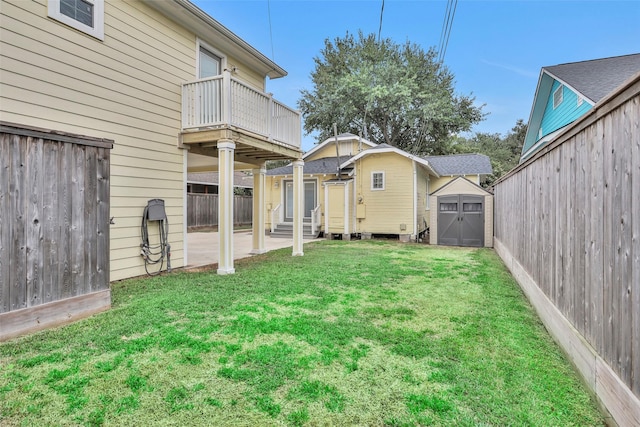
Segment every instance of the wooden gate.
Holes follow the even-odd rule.
[[[109,186],[110,152],[113,141],[27,127],[0,122],[0,340],[56,325],[73,321],[110,307],[109,272]]]
[[[438,244],[443,245],[480,247],[484,246],[484,197],[472,195],[448,195],[438,197]]]

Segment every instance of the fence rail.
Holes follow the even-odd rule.
[[[533,158],[517,168],[495,184],[495,237],[510,260],[517,262],[535,284],[615,373],[618,378],[635,396],[635,402],[640,396],[640,76],[609,98]],[[622,412],[623,421],[640,422],[640,407],[628,404]],[[593,382],[604,389],[608,386],[596,371]]]
[[[182,129],[231,125],[262,136],[271,141],[296,148],[301,148],[301,118],[299,112],[273,99],[271,95],[257,90],[246,84],[232,77],[229,71],[224,71],[222,75],[183,84],[182,93]]]
[[[210,227],[216,227],[218,224],[218,194],[201,194],[189,193],[187,201],[187,225],[189,228]],[[252,214],[253,210],[252,201],[252,196],[246,196],[234,195],[234,225],[244,225],[252,223]]]

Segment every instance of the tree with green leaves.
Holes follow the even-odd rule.
[[[315,58],[315,69],[311,75],[313,86],[312,90],[303,90],[298,105],[305,120],[304,130],[308,133],[318,131],[320,142],[333,135],[333,122],[340,132],[350,132],[364,137],[376,143],[385,143],[415,154],[428,155],[445,154],[450,151],[450,137],[456,133],[470,130],[472,125],[482,120],[483,114],[480,107],[474,106],[474,97],[454,94],[454,76],[444,65],[436,61],[437,54],[433,48],[425,51],[417,45],[407,42],[401,46],[390,39],[377,40],[374,34],[366,35],[359,31],[358,37],[348,34],[343,38],[336,38],[333,42],[327,39],[319,56]]]
[[[492,164],[493,174],[486,176],[482,186],[489,186],[497,179],[513,168],[518,164],[527,129],[527,124],[521,119],[519,119],[509,133],[504,137],[496,133],[476,133],[470,139],[458,137],[452,145],[453,151],[459,153],[479,153],[487,155],[490,159]]]

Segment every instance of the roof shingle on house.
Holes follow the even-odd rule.
[[[486,175],[493,173],[491,163],[488,156],[480,154],[456,154],[454,155],[428,156],[424,158],[433,168],[439,175],[444,176],[471,175],[477,174]]]
[[[572,87],[581,94],[586,97],[594,103],[598,102],[627,80],[637,73],[640,69],[640,53],[628,55],[568,63],[552,66],[542,67],[548,73]]]
[[[338,164],[336,157],[328,157],[305,162],[303,168],[303,174],[337,174],[338,165],[349,160],[352,156],[340,156]],[[267,171],[267,175],[271,176],[282,175],[293,175],[293,166],[291,165],[281,167],[272,169]]]

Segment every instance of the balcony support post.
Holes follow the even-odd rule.
[[[259,169],[253,169],[253,210],[252,227],[253,241],[251,254],[261,254],[266,252],[265,245],[265,193],[266,171],[266,166],[264,163]]]
[[[301,158],[293,162],[293,251],[292,256],[303,256],[303,228],[304,206],[304,194],[303,171],[304,162]]]
[[[217,149],[218,147],[219,189],[218,203],[219,213],[218,229],[219,235],[219,256],[217,274],[222,275],[231,274],[235,274],[234,263],[233,222],[234,214],[234,197],[233,193],[234,175],[234,159],[235,143],[231,140],[218,140]]]

